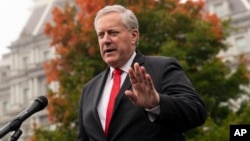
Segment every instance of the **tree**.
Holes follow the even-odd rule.
[[[93,7],[90,1],[79,6],[85,9],[84,14],[75,10],[79,7],[70,5],[69,3],[65,3],[64,8],[55,7],[53,11],[53,23],[47,23],[44,30],[46,35],[50,36],[52,40],[50,46],[55,49],[56,57],[44,65],[45,71],[47,75],[47,80],[48,84],[55,82],[59,82],[59,87],[58,91],[48,90],[47,96],[50,102],[48,106],[49,116],[49,121],[57,126],[55,131],[45,130],[41,128],[35,129],[36,135],[32,137],[32,140],[38,140],[42,141],[47,140],[72,140],[72,138],[76,138],[77,124],[77,113],[79,97],[83,86],[87,81],[103,69],[105,66],[100,57],[97,43],[95,39],[95,35],[92,24],[93,14],[97,11],[98,7]]]
[[[31,139],[40,141],[53,140],[63,140],[67,141],[76,138],[76,128],[78,101],[82,88],[87,81],[106,67],[100,57],[95,32],[93,26],[93,20],[96,12],[105,5],[114,3],[126,6],[133,10],[139,19],[140,27],[140,38],[138,50],[145,54],[171,56],[177,58],[191,80],[194,86],[203,98],[208,107],[209,115],[209,121],[203,126],[187,134],[190,139],[202,138],[200,135],[208,133],[225,123],[229,115],[231,115],[229,108],[220,106],[221,102],[225,102],[230,98],[234,98],[238,96],[240,92],[239,85],[247,82],[248,76],[246,75],[246,69],[243,63],[236,68],[234,72],[216,56],[220,50],[225,50],[228,46],[224,41],[229,34],[230,27],[228,22],[221,21],[216,15],[208,13],[204,8],[204,1],[189,1],[180,4],[178,0],[150,0],[146,1],[142,0],[98,0],[94,1],[88,0],[75,0],[78,7],[70,5],[66,3],[64,9],[55,8],[53,12],[54,23],[48,23],[45,27],[45,33],[52,38],[51,47],[56,49],[57,57],[46,64],[45,67],[48,83],[55,81],[59,82],[59,90],[56,92],[49,90],[48,95],[50,103],[48,107],[50,121],[57,126],[55,131],[48,131],[40,128],[36,130],[36,135]],[[210,130],[203,130],[208,127]],[[80,11],[75,10],[79,7]]]

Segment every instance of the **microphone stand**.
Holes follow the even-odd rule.
[[[19,128],[16,130],[15,131],[11,137],[10,141],[17,141],[20,136],[21,136],[22,132]]]

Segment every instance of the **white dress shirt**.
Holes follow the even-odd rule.
[[[112,73],[114,69],[115,68],[110,67],[110,71],[107,78],[102,95],[97,108],[99,116],[103,129],[105,129],[106,115],[109,99],[113,83],[113,80]],[[128,70],[131,66],[134,59],[136,55],[136,52],[133,53],[133,54],[125,65],[120,68],[123,71],[121,77],[121,82],[120,87],[121,87],[124,81],[127,76],[128,72]],[[152,122],[155,120],[156,115],[159,115],[160,111],[160,106],[157,106],[151,109],[144,109],[147,111],[149,120]]]
[[[114,69],[115,68],[110,67],[110,71],[107,78],[102,95],[97,108],[98,112],[101,122],[103,129],[105,129],[106,113],[108,104],[111,91],[113,83],[112,73]],[[125,65],[120,68],[123,71],[121,77],[121,83],[120,85],[121,87],[128,73],[128,70],[131,66],[134,59],[136,55],[136,52],[134,52],[132,56],[130,58]]]

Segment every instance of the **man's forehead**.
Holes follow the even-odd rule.
[[[101,24],[99,25],[97,25],[96,30],[96,32],[113,31],[122,31],[128,29],[123,25],[125,24],[120,23],[118,24],[112,24],[105,26]]]

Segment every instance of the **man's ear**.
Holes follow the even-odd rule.
[[[132,29],[132,33],[131,31],[132,37],[132,43],[135,45],[137,42],[139,37],[139,33],[137,29]]]

